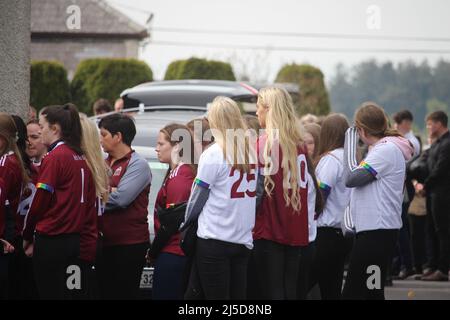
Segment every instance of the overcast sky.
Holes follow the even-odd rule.
[[[271,82],[282,65],[286,63],[309,63],[322,69],[328,82],[333,75],[337,63],[341,62],[348,66],[373,58],[381,62],[389,60],[396,63],[410,59],[419,62],[426,59],[433,65],[441,58],[450,60],[450,0],[445,0],[287,0],[105,0],[110,4],[144,26],[151,12],[153,14],[151,40],[140,52],[140,58],[151,66],[155,79],[162,79],[167,66],[172,60],[195,57],[224,60],[232,63],[236,75],[248,74],[253,81]],[[345,37],[349,35],[361,35],[363,38]],[[206,31],[209,33],[196,33],[187,31]],[[177,28],[177,32],[167,31]],[[228,31],[223,33],[215,31]]]

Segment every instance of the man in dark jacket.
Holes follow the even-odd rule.
[[[429,151],[427,161],[429,174],[425,181],[425,189],[429,195],[432,224],[436,233],[437,237],[439,252],[432,252],[432,256],[429,265],[430,268],[437,268],[434,272],[424,276],[421,280],[434,281],[448,281],[448,274],[450,259],[450,155],[450,134],[448,128],[448,118],[445,112],[437,111],[428,115],[426,119],[427,129],[431,137],[436,139]]]

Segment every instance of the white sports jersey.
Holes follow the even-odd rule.
[[[352,193],[350,206],[353,220],[355,224],[356,232],[381,229],[400,229],[402,226],[401,213],[402,209],[403,189],[405,178],[405,170],[406,166],[405,159],[400,149],[393,142],[387,142],[374,145],[360,166],[365,168],[375,176],[376,180],[361,187],[354,188]]]
[[[307,173],[308,185],[308,227],[309,243],[315,241],[317,234],[317,222],[315,219],[315,213],[316,191],[316,187],[314,187],[314,181],[312,177],[309,173]]]
[[[319,227],[324,227],[341,228],[341,224],[345,209],[349,205],[351,189],[346,187],[343,175],[344,171],[343,166],[343,162],[344,152],[343,148],[338,148],[321,158],[316,169],[316,174],[320,188],[329,192],[323,212],[319,217],[317,223]]]
[[[251,249],[253,246],[252,230],[255,223],[256,191],[256,182],[257,176],[255,168],[248,174],[232,169],[225,159],[222,150],[218,144],[214,144],[203,152],[199,160],[197,176],[194,182],[199,185],[210,189],[209,197],[198,219],[198,229],[197,234],[200,238],[207,239],[214,239],[233,243],[242,244]]]

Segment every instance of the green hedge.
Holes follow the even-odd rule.
[[[179,60],[173,61],[168,67],[164,79],[166,80],[189,79],[199,79],[222,80],[226,80],[235,81],[236,79],[230,64],[224,62],[211,60],[201,59],[195,57],[185,60]]]
[[[70,101],[70,96],[69,83],[67,79],[67,72],[63,65],[57,62],[51,61],[32,61],[31,64],[30,89],[30,104],[38,110],[47,105],[62,104]]]
[[[100,98],[108,99],[112,104],[117,99],[122,91],[126,89],[142,83],[152,81],[153,77],[152,71],[146,63],[135,59],[116,59],[102,58],[100,59],[88,59],[81,62],[78,66],[71,84],[71,93],[73,98],[73,102],[77,105],[80,111],[88,114],[92,114],[92,106],[95,101]]]
[[[327,115],[330,111],[330,106],[328,94],[323,80],[324,76],[320,69],[317,68],[310,65],[300,65],[292,63],[294,64],[284,65],[280,70],[276,78],[276,82],[290,82],[299,84],[300,92],[300,98],[296,106],[299,115],[310,113],[318,115]]]

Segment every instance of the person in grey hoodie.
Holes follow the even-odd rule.
[[[402,225],[401,215],[406,166],[406,162],[412,157],[414,151],[411,143],[396,131],[389,128],[388,119],[383,109],[373,102],[364,102],[355,114],[355,127],[349,128],[346,133],[344,152],[344,179],[347,187],[353,188],[350,201],[350,208],[356,234],[353,250],[351,255],[348,273],[342,295],[342,299],[384,299],[384,286],[386,275],[386,270],[392,258],[398,237],[398,232]],[[369,152],[362,162],[358,165],[356,158],[356,148],[358,137],[369,146]]]

